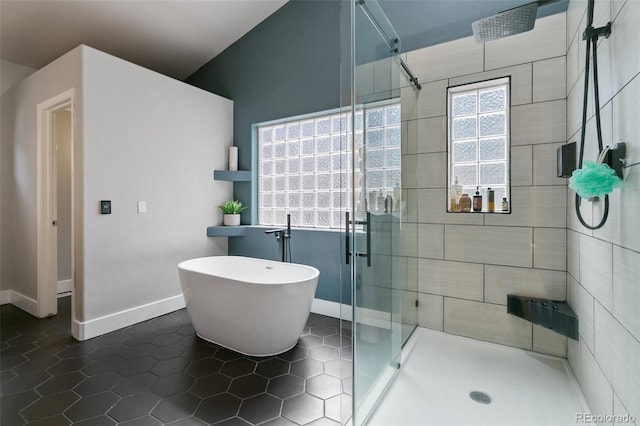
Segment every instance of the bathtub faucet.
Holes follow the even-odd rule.
[[[291,235],[290,214],[287,214],[287,228],[280,228],[272,229],[265,231],[265,234],[275,234],[276,240],[279,241],[281,258],[281,262],[286,262],[286,258],[287,248],[289,248],[289,242]],[[291,257],[290,254],[290,249],[289,252],[289,257]],[[288,260],[291,261],[291,259]]]

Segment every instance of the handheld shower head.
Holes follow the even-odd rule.
[[[534,27],[537,13],[538,1],[504,11],[490,17],[479,20],[472,23],[472,28],[475,41],[481,43],[491,41],[512,35],[532,30]]]

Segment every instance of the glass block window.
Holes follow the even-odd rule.
[[[352,168],[353,164],[351,138],[355,126],[356,171],[361,169],[363,163],[360,158],[361,146],[367,145],[366,160],[367,167],[366,184],[367,190],[382,190],[389,193],[400,179],[400,103],[360,109],[353,120],[350,112],[321,113],[316,115],[257,125],[258,153],[258,225],[285,225],[287,213],[291,214],[291,226],[311,228],[339,228],[344,225],[344,212],[352,209]],[[356,179],[356,195],[360,195],[363,179]]]
[[[448,88],[448,169],[449,189],[457,176],[464,192],[473,197],[478,187],[483,198],[483,211],[487,211],[488,204],[487,189],[495,189],[495,212],[502,212],[501,203],[504,196],[510,201],[509,149],[510,145],[509,118],[509,98],[510,79],[507,77],[498,79]],[[451,200],[454,194],[448,193],[448,211],[457,211],[456,205],[452,206]]]

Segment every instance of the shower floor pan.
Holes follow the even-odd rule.
[[[590,412],[585,399],[566,359],[550,356],[430,330],[418,328],[412,337],[414,345],[407,356],[401,369],[368,422],[368,426],[487,425],[576,425],[576,414]]]

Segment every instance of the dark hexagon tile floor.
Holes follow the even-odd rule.
[[[352,379],[351,369],[352,355],[350,323],[311,313],[297,345],[286,353],[263,358],[246,356],[197,338],[185,309],[83,342],[77,342],[70,335],[70,297],[59,299],[59,313],[55,318],[37,319],[11,305],[0,306],[0,424],[4,426],[51,425],[161,425],[184,426],[219,425],[230,426],[338,425],[350,419]]]

